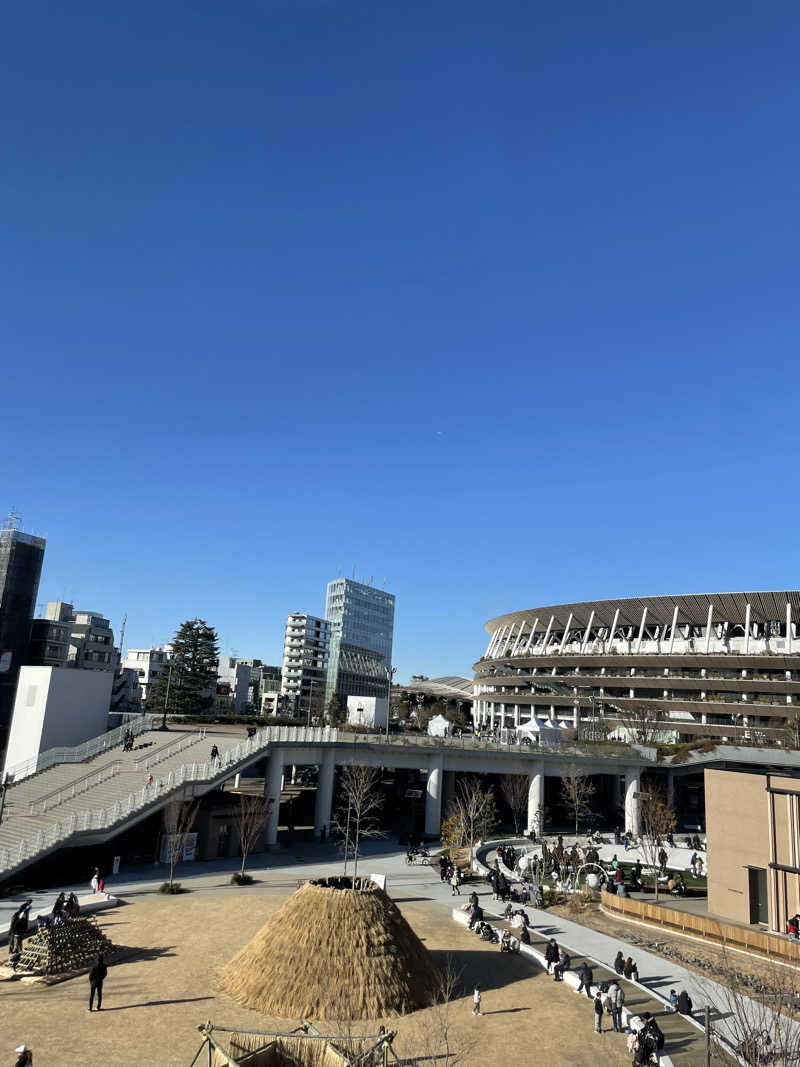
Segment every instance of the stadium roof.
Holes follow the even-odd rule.
[[[712,621],[724,620],[734,624],[744,624],[748,602],[751,606],[751,622],[777,621],[785,618],[787,602],[791,607],[792,618],[800,621],[800,591],[753,591],[747,592],[712,593],[628,598],[572,603],[539,607],[510,613],[490,619],[485,625],[486,632],[493,633],[500,627],[527,620],[530,624],[538,616],[541,627],[545,627],[552,616],[555,629],[569,627],[577,629],[587,625],[593,612],[592,627],[612,626],[616,612],[619,611],[617,626],[639,625],[646,608],[648,625],[671,625],[675,608],[678,607],[678,624],[707,625],[709,605],[713,608]]]
[[[472,700],[473,696],[473,679],[459,676],[445,676],[395,687],[398,689],[409,692],[417,692],[444,697],[449,699]]]

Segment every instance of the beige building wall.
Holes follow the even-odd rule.
[[[708,906],[710,914],[746,924],[750,922],[748,868],[753,866],[767,869],[769,862],[769,810],[765,776],[727,771],[705,770],[705,778],[708,878]]]

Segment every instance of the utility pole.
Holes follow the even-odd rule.
[[[393,666],[386,669],[387,683],[387,710],[386,733],[386,739],[388,743],[389,731],[389,725],[391,705],[391,693],[393,678],[397,670],[397,666]]]
[[[706,1067],[710,1067],[711,1063],[711,1040],[710,1017],[710,1009],[707,1004],[704,1010],[705,1030],[705,1063]]]
[[[161,728],[162,732],[167,730],[167,714],[169,695],[171,683],[173,664],[170,660],[167,685],[166,689],[163,714]]]

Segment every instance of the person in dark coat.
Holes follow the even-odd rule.
[[[625,962],[622,951],[618,951],[613,964],[615,972],[619,975],[623,973]]]
[[[483,910],[477,903],[472,909],[471,915],[468,928],[472,930],[476,923],[483,920],[484,916]]]
[[[57,897],[52,908],[51,915],[54,919],[65,907],[66,899],[64,892],[60,892]]]
[[[96,993],[97,996],[97,1010],[100,1011],[102,1006],[103,983],[107,975],[107,968],[104,962],[103,956],[99,955],[96,962],[89,973],[90,986],[89,1011],[93,1011],[93,1004]]]
[[[18,1057],[15,1063],[15,1067],[26,1067],[33,1064],[32,1050],[25,1045],[23,1043],[14,1050],[18,1053]]]
[[[559,949],[556,941],[552,938],[550,938],[545,949],[545,959],[547,967],[547,973],[550,973],[551,966],[557,963],[559,956]]]
[[[590,990],[593,980],[593,972],[587,961],[584,961],[579,969],[580,981],[577,992],[585,991],[587,997],[591,999],[592,995]]]
[[[32,899],[28,899],[16,910],[12,917],[9,927],[9,947],[10,953],[21,952],[23,938],[28,933],[29,917],[29,913],[32,903]]]
[[[677,1006],[677,1011],[682,1014],[691,1016],[692,1014],[693,1006],[691,998],[684,988],[678,995]]]

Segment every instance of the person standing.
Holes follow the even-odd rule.
[[[476,1016],[482,1016],[481,1005],[482,998],[480,985],[476,985],[474,989],[473,998],[473,1007],[472,1014]]]
[[[551,966],[557,964],[559,957],[559,949],[557,943],[554,938],[550,938],[545,949],[546,971],[549,975]]]
[[[577,991],[579,993],[585,989],[586,997],[591,999],[591,993],[590,988],[593,981],[593,975],[592,970],[588,963],[585,959],[579,970],[580,982]]]
[[[451,895],[460,895],[460,882],[458,868],[455,868],[450,879],[451,889]]]
[[[15,1049],[15,1051],[18,1055],[18,1059],[16,1060],[15,1067],[26,1067],[33,1064],[32,1050],[28,1048],[25,1044],[22,1044]]]
[[[94,872],[90,884],[91,890],[93,894],[97,894],[99,889],[100,875],[100,871],[98,867],[95,867]]]
[[[92,1012],[95,993],[97,996],[97,1010],[100,1011],[102,1007],[102,1002],[103,984],[107,974],[107,968],[104,962],[103,956],[99,955],[96,962],[89,973],[90,987],[90,994],[88,1011]]]
[[[602,1019],[604,1011],[600,992],[599,988],[594,998],[594,1027],[595,1033],[600,1034],[602,1033]]]
[[[609,995],[611,1007],[611,1015],[613,1028],[615,1032],[622,1032],[623,1028],[622,1023],[622,1013],[625,1000],[625,992],[617,982],[613,982],[610,987],[609,991]]]

